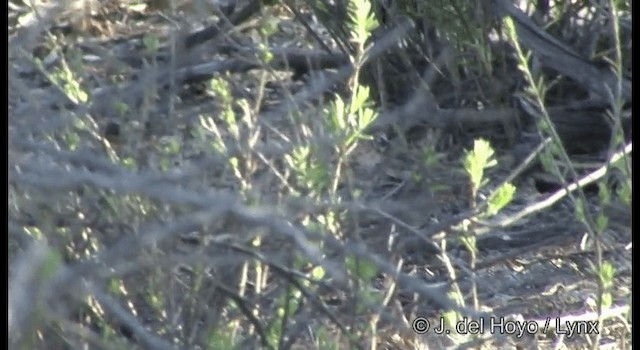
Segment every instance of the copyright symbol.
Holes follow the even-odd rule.
[[[418,334],[422,334],[426,333],[429,329],[430,328],[430,324],[428,320],[427,319],[422,317],[417,317],[412,323],[412,329]]]

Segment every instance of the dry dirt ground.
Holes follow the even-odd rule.
[[[49,2],[41,4],[43,18],[29,18],[21,1],[10,7],[9,145],[10,164],[24,165],[30,159],[36,159],[34,148],[26,144],[47,133],[63,132],[69,119],[67,109],[79,114],[88,112],[95,124],[94,133],[88,131],[78,143],[97,158],[107,159],[111,151],[123,159],[131,156],[143,171],[157,169],[159,162],[153,152],[177,139],[181,150],[170,156],[170,167],[177,169],[199,163],[207,155],[192,134],[203,114],[216,115],[220,100],[208,92],[207,78],[224,75],[235,99],[259,100],[260,122],[263,130],[259,144],[265,155],[288,148],[287,141],[301,136],[287,109],[322,118],[319,107],[329,102],[330,92],[299,100],[310,80],[299,79],[283,67],[269,71],[245,61],[239,48],[257,42],[259,21],[251,19],[229,37],[216,39],[187,51],[184,46],[189,34],[213,22],[195,10],[181,7],[172,15],[168,8],[138,8],[114,1],[97,8],[58,8]],[[592,332],[598,289],[593,267],[596,257],[594,246],[567,197],[510,225],[497,224],[550,197],[554,191],[542,191],[530,171],[516,178],[517,197],[492,224],[481,224],[482,232],[477,238],[477,261],[474,273],[469,266],[469,254],[453,229],[469,212],[468,183],[460,165],[463,152],[474,136],[494,137],[484,130],[453,133],[436,128],[416,127],[405,137],[390,137],[381,131],[357,147],[349,163],[350,183],[341,188],[346,198],[352,189],[359,189],[361,207],[354,206],[350,231],[361,238],[369,250],[409,275],[443,295],[456,285],[469,302],[473,284],[477,287],[480,310],[495,316],[486,323],[503,321],[537,330],[535,334],[492,333],[485,330],[477,339],[465,338],[463,346],[532,349],[587,348],[594,334],[569,335],[567,325],[582,325]],[[610,310],[601,330],[600,348],[631,348],[631,324],[627,315],[631,299],[631,211],[621,203],[600,208],[597,194],[587,193],[589,216],[605,210],[611,219],[602,237],[602,259],[612,263],[616,271]],[[401,283],[387,306],[396,317],[379,323],[380,348],[439,348],[455,345],[460,339],[428,332],[421,335],[411,331],[412,322],[424,318],[437,325],[444,311],[435,303],[408,290]],[[91,96],[89,104],[71,101],[41,73],[61,66],[63,59],[75,69],[81,69],[82,83]],[[280,48],[304,48],[311,39],[286,9],[274,7],[270,16],[280,16],[277,32],[269,41]],[[276,155],[273,161],[256,165],[254,181],[263,202],[281,203],[277,178],[268,169],[283,165]],[[495,138],[499,163],[486,174],[494,187],[509,175],[514,165],[508,139]],[[238,189],[229,172],[215,170],[199,179],[215,188]],[[339,292],[330,291],[322,298],[338,316],[348,308]],[[9,212],[13,226],[27,227],[25,206]],[[390,275],[381,273],[375,283],[382,291],[390,285]],[[159,54],[144,46],[149,37],[158,38]],[[448,263],[442,260],[441,243],[447,242]],[[123,112],[113,110],[115,101],[130,107]],[[182,249],[177,242],[158,249]],[[43,62],[39,68],[30,60],[30,54]],[[155,89],[155,97],[144,98],[151,88]],[[321,325],[326,316],[319,315],[316,320]]]

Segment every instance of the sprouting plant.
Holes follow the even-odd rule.
[[[524,52],[519,43],[513,19],[505,18],[504,25],[508,38],[515,50],[519,63],[518,67],[527,82],[527,86],[521,101],[523,106],[536,117],[539,132],[544,136],[549,136],[552,141],[551,146],[546,148],[540,159],[544,168],[560,178],[565,178],[559,167],[557,159],[567,166],[568,175],[575,180],[579,178],[572,162],[569,158],[551,121],[545,106],[544,100],[546,89],[543,79],[534,75],[529,66],[530,55]],[[603,307],[609,306],[611,301],[608,287],[613,279],[613,268],[603,261],[601,237],[608,225],[608,217],[602,211],[596,215],[591,214],[583,189],[578,185],[576,197],[572,191],[565,191],[573,203],[576,219],[583,223],[587,231],[586,237],[594,242],[596,259],[594,271],[597,277],[598,286],[597,311],[601,319]],[[612,108],[611,118],[614,126],[614,134],[611,144],[612,151],[623,144],[624,139],[621,128],[622,84],[622,63],[618,15],[618,10],[623,7],[622,3],[611,0],[609,14],[615,46],[614,59],[609,61],[618,80],[617,86],[610,91],[610,100]],[[600,205],[605,205],[610,201],[612,196],[606,185],[599,184]],[[592,341],[593,349],[599,345],[600,330]],[[607,169],[611,167],[611,162],[607,162]]]
[[[487,217],[494,216],[507,205],[511,202],[515,193],[516,189],[512,184],[508,183],[503,184],[488,197],[482,206],[478,205],[478,191],[489,182],[485,175],[485,170],[497,165],[493,148],[488,141],[481,139],[476,139],[474,143],[473,149],[466,151],[462,162],[465,172],[469,179],[469,189],[470,187],[469,199],[470,207],[474,209],[483,209],[475,214],[479,217]],[[474,222],[471,220],[466,220],[461,224],[462,234],[460,238],[463,244],[470,254],[470,264],[471,272],[475,274],[477,259],[477,237],[475,231]],[[452,278],[455,278],[455,271],[446,254],[446,246],[442,246],[442,257]],[[464,299],[458,285],[454,283],[452,292],[456,300],[459,305],[464,305]],[[472,292],[473,302],[475,309],[479,309],[479,303],[476,283],[472,282]],[[451,310],[445,315],[449,323],[460,317],[456,312]],[[442,245],[446,244],[446,240],[442,240]],[[471,278],[475,281],[474,277]]]
[[[475,140],[473,150],[467,151],[463,161],[463,165],[466,172],[469,177],[470,183],[470,206],[474,209],[476,206],[476,198],[478,190],[487,182],[484,176],[485,169],[495,166],[497,162],[494,158],[494,152],[488,141],[481,139]]]

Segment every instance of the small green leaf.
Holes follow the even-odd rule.
[[[618,195],[624,204],[628,206],[631,206],[632,195],[631,185],[631,181],[629,180],[625,180],[627,181],[623,181],[617,192],[618,192]]]
[[[488,215],[492,216],[496,214],[503,208],[510,203],[513,198],[516,191],[516,187],[509,183],[506,183],[498,189],[491,197],[488,202]]]
[[[478,139],[474,141],[474,149],[466,152],[463,164],[465,170],[470,178],[472,184],[476,189],[480,187],[484,174],[484,169],[497,165],[497,161],[493,158],[494,152],[489,142],[482,139]]]
[[[598,182],[598,193],[600,198],[600,202],[604,204],[609,203],[611,199],[611,192],[608,185],[603,181],[599,181],[601,182]]]
[[[601,213],[598,214],[596,221],[596,230],[599,234],[600,233],[604,232],[608,225],[609,219],[605,214],[601,212]]]
[[[323,267],[321,266],[317,266],[313,268],[311,272],[311,275],[313,279],[318,281],[323,279],[325,275],[325,271]]]
[[[377,267],[371,262],[356,258],[357,257],[347,257],[346,262],[347,269],[364,281],[369,281],[374,278],[378,274]]]
[[[613,305],[613,297],[611,293],[607,292],[606,292],[602,294],[602,309],[605,310],[609,308]]]
[[[606,261],[602,264],[598,274],[602,284],[605,288],[606,289],[612,287],[615,275],[615,267],[610,262]]]
[[[143,38],[143,44],[147,53],[156,53],[160,46],[159,38],[157,36],[153,35],[145,35]]]
[[[581,222],[585,222],[585,210],[584,205],[582,201],[578,200],[575,204],[575,211],[576,219]]]

